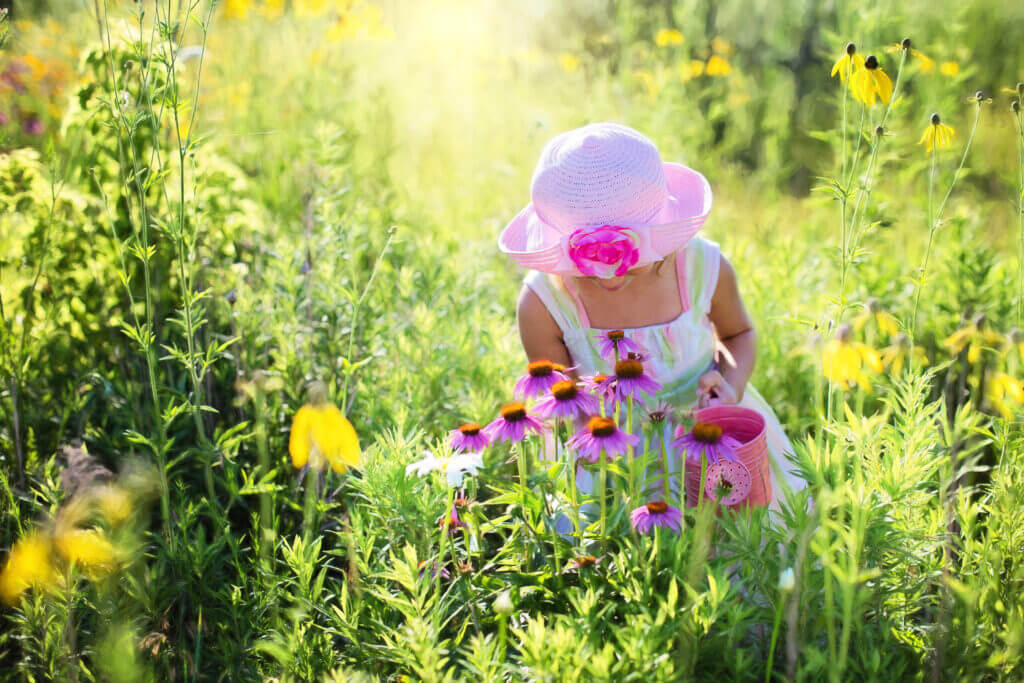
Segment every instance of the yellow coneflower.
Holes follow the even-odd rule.
[[[683,35],[679,30],[663,28],[658,31],[655,36],[655,42],[658,47],[662,47],[680,45],[683,41]]]
[[[896,375],[901,375],[904,364],[911,356],[922,367],[930,363],[924,348],[915,344],[912,349],[909,337],[904,332],[895,336],[891,345],[881,350],[881,356],[883,365]]]
[[[911,47],[911,42],[909,38],[905,38],[901,43],[896,43],[886,47],[886,52],[891,53],[898,52],[905,49],[918,63],[918,67],[922,73],[931,73],[935,68],[936,62],[918,50]]]
[[[866,392],[872,392],[872,387],[863,368],[867,367],[877,373],[883,372],[882,362],[877,351],[860,342],[851,341],[852,331],[850,323],[844,323],[837,331],[836,336],[825,344],[822,353],[823,371],[828,380],[844,389],[850,389],[856,383]]]
[[[705,69],[705,73],[709,76],[725,76],[731,73],[732,68],[728,61],[718,55],[712,55],[708,60]]]
[[[922,136],[918,144],[926,144],[926,153],[930,153],[935,149],[941,149],[950,146],[955,130],[946,124],[942,124],[938,113],[932,113],[929,124],[924,131]]]
[[[246,18],[249,9],[252,4],[252,0],[225,0],[224,5],[224,17],[227,19],[237,19],[241,20]]]
[[[681,81],[686,82],[703,75],[705,66],[703,61],[695,59],[678,63],[677,69]]]
[[[994,349],[1003,342],[1003,337],[994,331],[985,328],[985,314],[977,314],[969,324],[962,327],[949,336],[942,342],[949,350],[952,355],[957,355],[962,352],[965,346],[968,350],[967,359],[971,364],[977,362],[984,348]]]
[[[305,404],[294,416],[289,443],[289,450],[294,467],[299,470],[308,463],[312,469],[320,470],[328,463],[335,472],[341,474],[351,467],[358,467],[360,463],[360,450],[357,436],[352,425],[335,405],[324,401]]]
[[[941,64],[939,68],[941,74],[950,77],[956,76],[959,72],[960,68],[958,62],[954,61],[946,61]]]
[[[728,57],[733,54],[733,46],[731,42],[721,37],[714,37],[711,42],[711,47],[713,52]]]
[[[327,0],[294,0],[292,7],[296,15],[300,17],[315,17],[323,15],[329,8]]]
[[[1017,328],[1012,328],[1007,334],[1005,342],[1006,346],[1005,352],[1010,352],[1015,349],[1017,350],[1021,363],[1024,363],[1024,332]]]
[[[31,587],[52,591],[57,585],[59,577],[53,563],[53,555],[51,543],[48,537],[38,532],[32,532],[15,543],[11,550],[5,566],[0,575],[0,598],[10,605],[16,605],[24,591]]]
[[[1013,95],[1017,95],[1019,97],[1024,97],[1024,82],[1018,82],[1015,87],[1005,87],[1001,88],[1001,92]]]
[[[1019,406],[1024,405],[1024,382],[1013,377],[1004,372],[993,372],[989,378],[987,388],[986,397],[989,401],[1000,413],[1007,420],[1013,419],[1016,413],[1010,408],[1009,401]]]
[[[877,326],[880,331],[890,336],[894,336],[898,334],[899,330],[899,321],[890,313],[884,310],[876,297],[870,297],[864,305],[865,311],[851,320],[855,330],[859,332],[869,320],[874,319]]]
[[[117,563],[115,550],[113,544],[101,533],[95,529],[79,529],[73,528],[63,532],[59,531],[55,536],[55,545],[60,555],[69,562],[80,566],[94,574],[105,574],[116,568]]]
[[[557,61],[562,70],[568,73],[573,73],[577,71],[580,65],[580,59],[571,53],[563,52],[557,56]]]
[[[833,65],[830,76],[835,77],[838,73],[842,84],[846,83],[848,77],[860,69],[864,68],[864,58],[857,54],[854,43],[847,43],[844,53]]]
[[[864,67],[854,72],[850,78],[850,87],[854,97],[868,107],[873,107],[877,96],[883,105],[890,102],[893,92],[893,85],[888,75],[883,71],[874,55],[869,55],[864,62]]]
[[[109,524],[114,525],[121,523],[131,516],[133,499],[129,492],[121,486],[110,484],[98,488],[93,494],[100,512]]]
[[[284,0],[267,0],[258,8],[258,12],[267,19],[276,19],[281,17],[284,12]]]

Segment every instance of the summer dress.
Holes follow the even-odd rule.
[[[651,403],[663,401],[671,405],[675,411],[687,411],[697,406],[697,382],[702,375],[715,368],[716,336],[708,314],[719,274],[720,252],[718,243],[696,236],[676,255],[675,266],[683,312],[671,322],[634,328],[621,328],[630,339],[642,345],[649,357],[645,364],[645,371],[663,386]],[[584,308],[576,293],[566,288],[567,284],[561,277],[532,270],[525,277],[525,282],[544,304],[560,328],[567,348],[579,375],[613,374],[612,365],[599,354],[600,342],[608,329],[591,328]],[[766,435],[771,461],[771,481],[773,496],[769,508],[777,512],[784,487],[801,491],[807,484],[783,454],[792,452],[792,446],[771,407],[749,382],[739,405],[756,410],[766,419]],[[678,494],[680,458],[669,457],[670,483],[674,497]],[[592,481],[590,473],[580,469],[577,485],[584,494],[591,492]],[[639,427],[647,416],[638,408],[633,417],[634,433],[640,434]],[[669,441],[673,439],[672,426],[665,422],[659,438]],[[545,459],[553,459],[554,441],[550,437],[545,447]]]

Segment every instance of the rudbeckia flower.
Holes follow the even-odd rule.
[[[578,415],[587,416],[598,412],[599,408],[598,402],[595,397],[580,389],[574,380],[567,380],[554,384],[550,393],[539,401],[535,407],[535,413],[541,418],[573,419]]]
[[[957,330],[942,342],[949,350],[952,355],[958,355],[966,346],[968,350],[967,361],[972,364],[978,362],[983,348],[994,349],[1003,343],[1002,336],[986,327],[984,314],[977,314],[969,324]]]
[[[849,76],[856,71],[864,67],[864,59],[857,52],[853,42],[847,44],[844,53],[833,65],[830,76],[835,77],[838,73],[842,84],[845,84]]]
[[[640,442],[638,437],[624,432],[619,429],[611,418],[595,416],[589,420],[587,426],[580,430],[569,440],[568,445],[575,450],[580,457],[592,463],[598,463],[602,451],[610,458],[618,457],[626,452],[629,446],[635,446]]]
[[[850,87],[854,97],[868,107],[874,106],[876,97],[880,99],[883,105],[888,104],[892,98],[893,90],[893,84],[889,77],[881,68],[875,55],[870,55],[865,59],[863,67],[855,71],[850,78]]]
[[[108,573],[116,568],[117,562],[114,546],[102,533],[95,529],[71,529],[62,533],[58,532],[55,537],[55,546],[62,557],[69,562],[78,565],[95,574],[103,574]]]
[[[898,43],[891,45],[886,48],[886,52],[891,53],[897,52],[901,50],[907,50],[912,57],[916,59],[919,70],[923,73],[931,73],[935,68],[935,61],[916,49],[910,47],[910,39],[905,39],[902,43]]]
[[[726,59],[718,55],[712,55],[708,60],[705,69],[705,73],[709,76],[725,76],[731,73],[732,67]]]
[[[690,431],[681,425],[676,428],[675,435],[676,439],[672,442],[672,446],[680,450],[680,456],[695,464],[700,464],[702,453],[710,465],[722,459],[731,461],[738,459],[734,450],[742,444],[732,436],[724,434],[721,426],[711,423],[703,423],[697,422]]]
[[[414,473],[422,477],[434,471],[442,472],[446,475],[446,479],[449,486],[454,488],[460,486],[466,473],[476,475],[478,470],[483,466],[482,457],[476,453],[459,453],[448,456],[438,457],[430,452],[424,458],[408,465],[405,471],[407,475]]]
[[[890,336],[896,336],[899,332],[899,322],[892,314],[884,310],[877,298],[871,297],[865,302],[865,311],[852,319],[851,322],[855,330],[859,332],[868,321],[873,319],[881,332]]]
[[[940,66],[940,73],[946,76],[951,77],[956,76],[959,72],[959,64],[955,61],[945,61]]]
[[[349,467],[358,467],[360,463],[360,450],[357,436],[352,425],[335,405],[326,402],[318,404],[307,404],[298,410],[293,419],[289,443],[289,449],[294,467],[299,470],[308,463],[311,468],[319,471],[328,463],[334,471],[340,474],[345,472]]]
[[[513,393],[516,398],[525,400],[546,394],[556,382],[563,381],[570,378],[563,372],[565,368],[547,360],[539,360],[528,363],[527,374],[523,376],[516,382]]]
[[[893,344],[881,350],[881,354],[883,365],[888,368],[897,376],[901,375],[904,363],[911,355],[920,366],[924,366],[930,363],[924,348],[916,344],[911,351],[909,337],[903,333],[899,333],[893,340]]]
[[[1020,406],[1024,405],[1024,382],[1011,376],[1004,372],[995,372],[989,377],[986,397],[1005,419],[1010,420],[1014,418],[1016,412],[1011,409],[1009,403],[1012,402],[1018,406],[1016,413],[1020,413]]]
[[[655,36],[655,42],[658,47],[664,47],[674,45],[680,45],[683,41],[683,35],[678,29],[667,29],[663,28],[658,31]]]
[[[600,343],[599,354],[610,363],[614,363],[619,358],[623,358],[630,353],[635,353],[642,354],[646,352],[638,343],[628,338],[625,334],[623,330],[599,330],[597,333]]]
[[[918,144],[926,144],[926,152],[931,152],[935,149],[941,149],[950,146],[952,138],[955,132],[953,128],[947,125],[941,123],[940,118],[938,114],[932,114],[929,124],[924,131],[922,136]]]
[[[481,425],[472,422],[466,423],[456,429],[449,431],[449,444],[452,449],[456,451],[467,451],[476,452],[481,451],[490,444],[489,438],[483,433]]]
[[[630,520],[632,528],[639,533],[645,534],[657,527],[663,527],[668,528],[678,533],[680,531],[682,514],[680,510],[663,502],[658,501],[642,505],[630,512]]]
[[[857,383],[866,393],[873,390],[864,371],[865,365],[879,374],[884,369],[877,351],[860,342],[851,341],[852,332],[849,323],[844,323],[837,331],[836,336],[825,344],[822,353],[822,361],[824,374],[829,380],[847,390]]]
[[[0,597],[10,605],[16,605],[24,591],[31,587],[52,591],[57,585],[59,578],[53,563],[52,547],[49,539],[41,533],[33,532],[18,540],[11,550],[4,568],[0,576]]]
[[[506,404],[501,410],[499,416],[482,430],[493,442],[506,441],[513,443],[519,443],[525,438],[528,432],[543,434],[546,430],[542,423],[528,413],[524,404],[517,402]]]

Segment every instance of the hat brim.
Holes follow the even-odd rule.
[[[649,257],[641,262],[661,259],[682,247],[700,230],[710,211],[713,197],[708,180],[697,171],[678,163],[663,162],[668,198],[654,218],[644,226],[623,226],[641,228],[649,234]],[[531,201],[504,228],[498,240],[500,250],[526,269],[563,274],[574,274],[576,269],[568,265],[563,257],[562,241],[566,234],[541,219]]]

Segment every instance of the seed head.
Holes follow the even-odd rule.
[[[930,118],[931,124],[937,126],[940,124],[940,118],[938,114],[937,113],[933,113]]]
[[[1020,110],[1020,103],[1018,99],[1013,99],[1011,102],[1011,109],[1014,113],[1018,113]]]
[[[879,137],[883,135],[885,131],[883,126],[880,125],[875,128],[875,135]]]
[[[578,391],[576,384],[573,380],[566,380],[564,381],[560,381],[553,384],[551,390],[556,399],[563,401],[572,399],[577,395]]]
[[[878,69],[879,65],[878,61],[875,55],[869,55],[865,60],[865,68],[871,70]]]
[[[651,503],[646,504],[647,510],[651,513],[658,514],[662,514],[666,512],[667,508],[667,504],[661,501],[649,502]]]
[[[593,436],[602,437],[606,437],[610,436],[615,432],[616,426],[612,418],[596,416],[591,418],[588,424],[588,428]]]
[[[973,316],[972,320],[972,324],[980,330],[985,326],[987,318],[984,312],[980,312]]]
[[[879,301],[876,297],[870,297],[866,302],[866,306],[869,312],[874,313],[878,313],[881,309],[881,305]]]
[[[985,99],[984,98],[984,93],[982,90],[978,90],[975,94],[975,97],[976,101],[980,102]]]
[[[693,437],[698,441],[705,443],[717,443],[722,435],[722,429],[720,425],[709,423],[696,423],[692,430]]]
[[[901,45],[904,50],[909,50],[911,47],[911,39],[908,37],[903,39]]]
[[[540,360],[529,363],[528,370],[529,375],[533,377],[543,377],[550,376],[555,369],[552,362],[545,360]]]
[[[841,342],[848,342],[852,336],[852,329],[850,323],[844,323],[836,330],[835,338]]]
[[[1016,85],[1016,90],[1018,94],[1024,96],[1024,82],[1018,82]]]
[[[464,435],[469,436],[475,436],[481,431],[482,427],[477,423],[472,422],[461,425],[458,430]]]
[[[623,330],[614,330],[607,333],[607,335],[609,340],[615,342],[622,341],[625,336]]]
[[[513,402],[506,405],[501,409],[500,414],[507,422],[515,422],[520,421],[526,418],[526,410],[525,405],[519,402]]]
[[[846,46],[846,53],[851,56],[856,53],[856,48],[854,43],[853,42],[849,42]]]
[[[643,373],[643,365],[639,360],[631,359],[618,361],[615,366],[615,373],[618,377],[630,379],[640,377]]]

